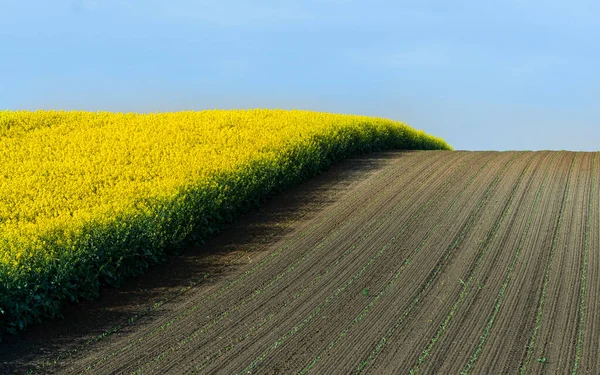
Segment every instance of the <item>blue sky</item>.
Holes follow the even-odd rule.
[[[173,0],[0,0],[0,109],[73,109],[147,112],[218,108],[293,108],[388,117],[443,137],[457,149],[549,149],[600,150],[600,21],[600,3],[593,1],[518,0],[426,1],[362,1],[340,0],[285,1]]]

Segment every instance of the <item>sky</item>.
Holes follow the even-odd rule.
[[[401,121],[445,139],[456,149],[477,150],[600,150],[600,2],[576,0],[470,0],[361,1],[343,0],[266,1],[253,0],[0,0],[0,109],[52,109],[129,112],[156,112],[221,108],[268,108],[301,109],[382,117]]]

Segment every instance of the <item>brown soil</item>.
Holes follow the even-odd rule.
[[[594,153],[546,152],[462,152],[424,151],[378,153],[345,161],[297,188],[274,197],[260,209],[245,215],[201,247],[191,249],[119,289],[103,288],[100,300],[69,307],[64,319],[39,325],[0,344],[0,373],[177,374],[210,373],[409,373],[444,374],[564,373],[599,374],[600,362],[597,355],[600,333],[600,243],[599,156]]]

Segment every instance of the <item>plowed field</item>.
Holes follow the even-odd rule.
[[[63,320],[37,326],[0,344],[0,368],[6,373],[157,374],[259,373],[264,374],[316,373],[487,374],[600,374],[600,210],[598,153],[554,152],[475,152],[423,151],[378,153],[346,161],[302,185],[267,202],[262,209],[247,215],[199,248],[190,250],[120,289],[104,288],[101,300],[71,307]]]

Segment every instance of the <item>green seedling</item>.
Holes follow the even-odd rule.
[[[369,291],[366,287],[364,290],[363,288],[363,294],[364,296],[368,296],[369,295]]]
[[[548,363],[548,359],[545,357],[541,358],[538,358],[537,361],[543,365],[547,364]]]

